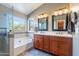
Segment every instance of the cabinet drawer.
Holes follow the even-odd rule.
[[[41,35],[34,35],[34,39],[43,39],[43,36]]]

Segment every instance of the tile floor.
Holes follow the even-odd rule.
[[[52,56],[52,55],[45,52],[41,51],[37,49],[32,49],[28,51],[27,51],[24,56]]]

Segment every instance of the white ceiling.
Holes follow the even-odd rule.
[[[3,3],[5,4],[1,4],[7,7],[12,8],[13,6],[14,10],[16,10],[27,15],[36,9],[44,3]]]

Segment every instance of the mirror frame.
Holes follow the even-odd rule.
[[[68,14],[66,14],[66,23],[64,24],[66,24],[65,28],[67,28],[62,30],[54,29],[54,19],[55,15],[52,16],[52,31],[67,31],[68,29],[67,30],[68,26]],[[59,14],[58,16],[60,16]]]
[[[38,18],[38,31],[48,31],[48,17],[43,17],[43,18]],[[44,18],[46,19],[46,29],[39,29],[39,20],[42,20]]]

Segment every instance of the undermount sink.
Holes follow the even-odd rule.
[[[58,34],[63,34],[65,33],[59,32],[55,33]]]
[[[40,33],[47,33],[44,31],[40,31]]]

